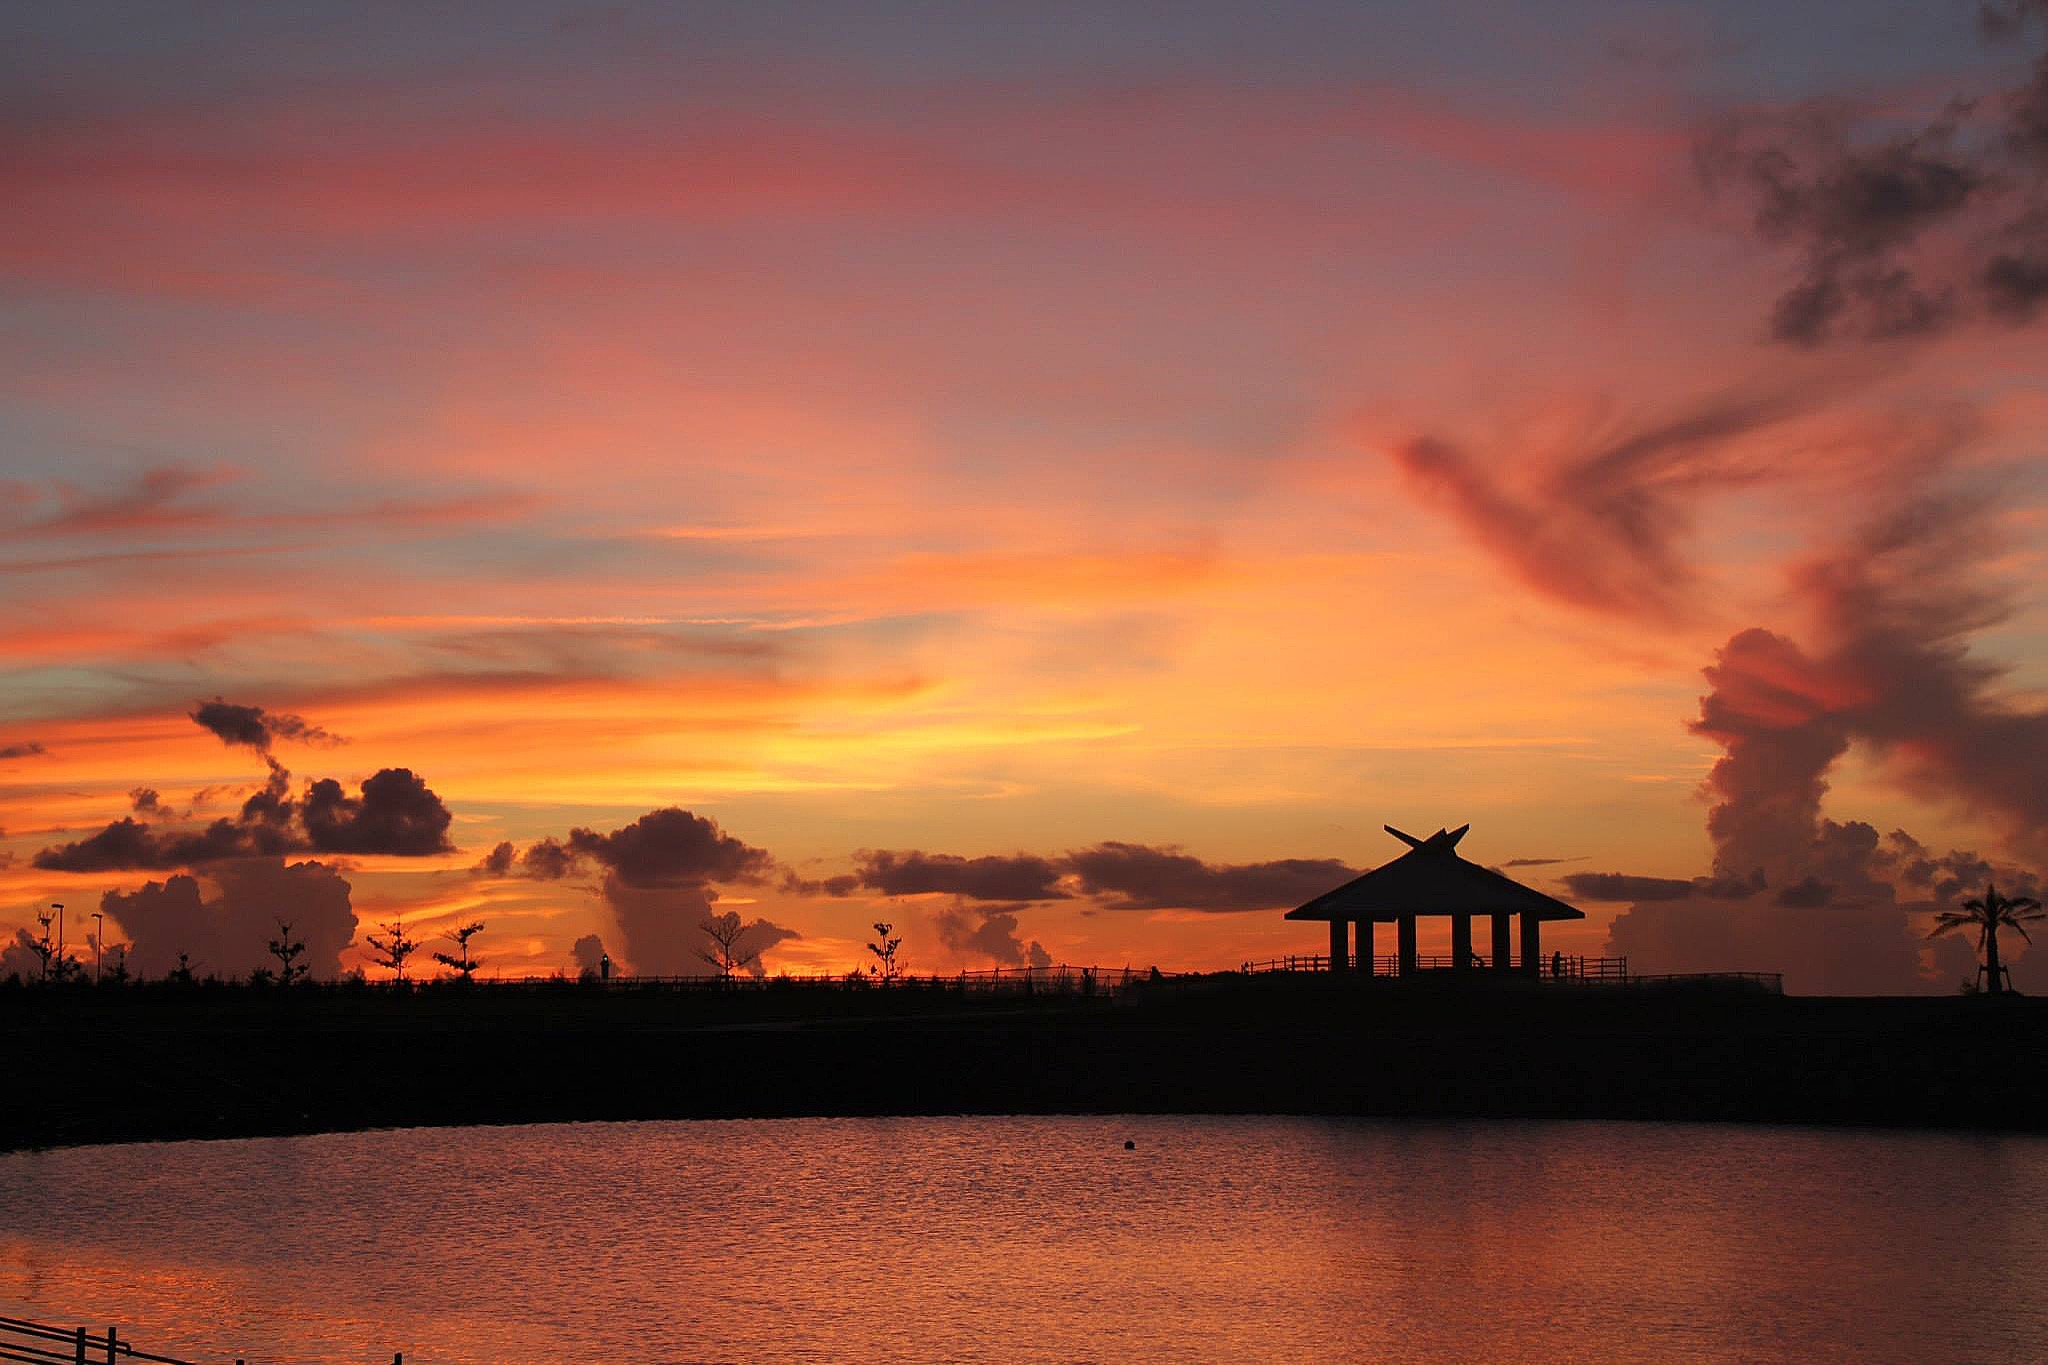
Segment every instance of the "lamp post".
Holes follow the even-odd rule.
[[[101,975],[101,962],[103,947],[104,933],[103,924],[104,916],[102,912],[94,912],[92,916],[96,925],[94,938],[95,960],[95,969],[94,982],[96,986],[100,983]]]

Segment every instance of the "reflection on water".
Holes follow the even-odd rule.
[[[2048,1357],[2048,1141],[2026,1138],[1683,1126],[1088,1117],[562,1125],[128,1146],[0,1156],[0,1313],[127,1328],[144,1347],[212,1360],[407,1362],[817,1360],[1891,1361],[2036,1361]]]

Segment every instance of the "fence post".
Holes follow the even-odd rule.
[[[107,1365],[115,1365],[117,1357],[117,1329],[111,1326],[107,1329],[106,1338],[106,1359]]]
[[[81,1326],[75,1329],[75,1365],[88,1365],[86,1353],[87,1347],[87,1330]]]

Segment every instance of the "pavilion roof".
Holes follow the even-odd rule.
[[[1393,920],[1409,915],[1532,913],[1540,920],[1583,919],[1583,912],[1486,867],[1465,860],[1456,853],[1456,845],[1470,826],[1453,831],[1440,830],[1428,839],[1417,839],[1387,825],[1387,831],[1411,846],[1406,853],[1286,913],[1289,920]]]

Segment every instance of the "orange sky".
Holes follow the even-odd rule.
[[[1684,880],[1714,870],[1702,784],[1723,746],[1690,730],[1717,650],[1747,626],[1830,648],[1814,563],[1852,562],[1902,489],[1980,492],[1987,553],[1970,578],[1997,597],[1961,644],[2005,669],[1971,705],[2033,715],[2043,686],[2040,336],[1980,318],[1887,344],[1774,345],[1764,323],[1799,267],[1796,247],[1752,235],[1745,204],[1702,188],[1694,154],[1715,118],[1833,92],[1907,121],[1934,93],[2008,85],[2023,61],[1940,13],[1910,34],[1821,34],[1739,5],[1663,17],[1587,5],[1564,27],[1474,37],[1433,6],[1371,20],[1311,9],[1286,32],[1195,20],[1164,48],[1133,15],[1085,41],[1005,11],[998,41],[941,19],[838,35],[624,13],[585,26],[535,8],[497,34],[315,35],[266,19],[229,47],[41,18],[9,62],[25,115],[0,132],[10,210],[0,225],[0,433],[9,536],[0,567],[0,931],[61,900],[73,918],[181,867],[37,868],[37,854],[92,836],[153,788],[162,835],[232,816],[265,779],[264,757],[192,722],[206,698],[302,718],[334,740],[270,745],[292,784],[409,768],[452,813],[442,853],[297,849],[341,870],[362,924],[400,913],[426,937],[481,917],[487,974],[563,970],[583,934],[630,958],[595,854],[559,881],[478,873],[493,846],[617,830],[667,806],[705,817],[773,862],[772,874],[665,882],[795,933],[767,950],[771,970],[840,971],[862,960],[871,920],[895,921],[913,971],[990,965],[988,921],[1060,962],[1210,967],[1322,945],[1269,908],[1125,907],[1072,881],[1037,903],[801,887],[861,868],[863,850],[1058,859],[1106,841],[1183,850],[1219,870],[1297,858],[1369,867],[1399,850],[1378,828],[1474,824],[1463,851],[1561,893],[1571,871]],[[1872,703],[1826,771],[1825,814],[2035,867],[2044,843],[2025,796],[1971,793],[1943,737],[1887,723]],[[1616,509],[1575,460],[1726,409],[1742,411]],[[1594,903],[1556,946],[1597,954],[1622,903]],[[1415,457],[1424,436],[1469,465]],[[1844,644],[1830,677],[1869,662]]]

